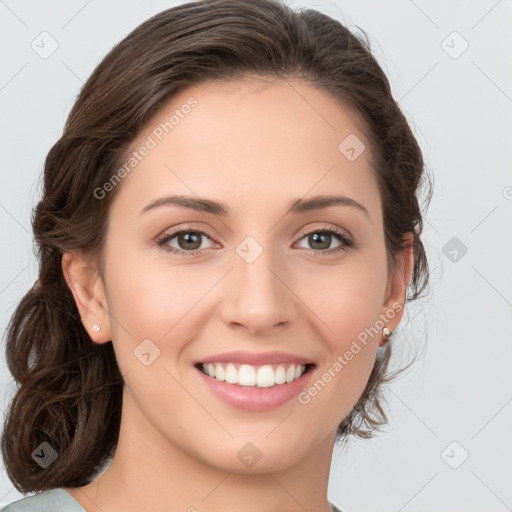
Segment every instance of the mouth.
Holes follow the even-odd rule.
[[[217,381],[226,383],[242,387],[263,388],[269,388],[289,384],[300,379],[305,374],[312,371],[315,365],[312,363],[300,364],[291,362],[289,363],[279,363],[259,365],[231,362],[200,362],[193,365],[205,375]]]
[[[269,352],[231,351],[202,358],[194,364],[195,372],[200,381],[213,396],[229,406],[241,410],[256,412],[270,411],[285,405],[297,397],[300,393],[314,378],[316,364],[310,359],[291,353],[273,351]]]

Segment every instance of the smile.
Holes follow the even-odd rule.
[[[219,381],[242,386],[266,388],[292,382],[300,378],[307,370],[310,365],[298,364],[291,363],[287,364],[279,364],[256,366],[245,364],[215,362],[217,363],[200,363],[196,366],[205,374]]]
[[[317,364],[309,355],[300,355],[289,352],[275,351],[257,352],[236,350],[227,352],[208,355],[196,360],[194,364],[195,372],[201,382],[215,397],[231,407],[248,411],[268,411],[284,405],[297,397],[315,376]]]

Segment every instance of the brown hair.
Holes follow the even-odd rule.
[[[392,96],[388,80],[371,53],[369,41],[356,37],[341,23],[314,10],[293,10],[276,0],[207,0],[184,4],[159,13],[136,28],[109,52],[85,83],[67,119],[63,134],[50,150],[44,164],[44,194],[35,209],[32,221],[40,262],[39,279],[18,304],[7,330],[6,361],[18,386],[5,419],[1,445],[5,468],[16,489],[25,493],[60,487],[84,486],[115,452],[120,426],[123,382],[111,343],[94,344],[82,324],[73,297],[63,277],[61,258],[65,251],[82,250],[101,256],[110,206],[119,186],[100,200],[93,193],[118,171],[126,150],[148,120],[169,98],[188,86],[211,80],[226,80],[254,76],[304,79],[358,113],[363,121],[382,198],[387,258],[393,268],[396,254],[404,249],[403,234],[413,232],[414,266],[407,301],[419,298],[428,284],[427,257],[421,240],[422,220],[417,193],[425,177],[421,150],[402,112]],[[362,396],[337,430],[338,440],[351,435],[367,437],[388,421],[380,403],[380,386],[391,378],[386,372],[391,353],[391,342],[378,351],[377,360]],[[40,467],[32,453],[45,441],[58,452],[58,459],[46,468]]]

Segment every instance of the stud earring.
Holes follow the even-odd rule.
[[[383,337],[383,345],[387,343],[393,331],[392,331],[386,327],[382,329]]]
[[[98,332],[99,332],[101,328],[100,325],[96,324],[94,324],[94,326],[92,328],[93,331]]]

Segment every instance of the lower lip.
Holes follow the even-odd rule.
[[[314,367],[309,367],[307,371],[299,378],[291,382],[272,386],[273,387],[256,387],[242,386],[235,384],[230,384],[224,381],[220,381],[205,374],[195,366],[194,368],[202,379],[213,393],[222,400],[230,405],[241,409],[253,411],[263,411],[273,409],[279,407],[298,395],[305,386]]]

